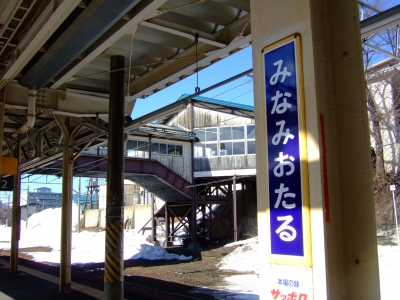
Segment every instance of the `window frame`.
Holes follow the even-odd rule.
[[[194,132],[196,133],[204,130],[204,141],[197,142],[193,144],[194,150],[194,157],[197,158],[217,157],[230,156],[234,156],[255,155],[255,153],[249,153],[248,142],[255,142],[255,134],[253,138],[248,138],[248,127],[254,126],[253,130],[255,130],[255,124],[249,123],[250,124],[234,125],[215,127],[194,128]],[[207,130],[217,128],[217,141],[212,140],[208,141],[207,138]],[[234,138],[234,133],[232,129],[236,127],[243,127],[243,138]],[[217,151],[216,155],[207,155],[207,145],[212,145],[217,143]],[[234,154],[234,143],[243,143],[243,153],[238,154]],[[226,139],[227,132],[223,133],[221,130],[225,131],[225,128],[230,128],[230,139]],[[222,149],[222,144],[230,144],[231,149]],[[227,151],[227,154],[221,154],[221,151]],[[225,134],[223,138],[221,138],[221,134]],[[198,155],[199,151],[202,155]],[[198,149],[202,149],[201,151]]]

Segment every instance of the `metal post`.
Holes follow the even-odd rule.
[[[153,136],[149,135],[149,139],[148,150],[148,159],[151,160],[152,158],[152,137]]]
[[[155,197],[153,193],[151,199],[152,199],[151,206],[151,230],[152,232],[151,239],[153,243],[156,241],[156,227],[154,214],[155,202]]]
[[[169,239],[170,233],[170,220],[168,204],[169,203],[165,202],[165,238],[164,247],[167,248],[168,246]]]
[[[241,183],[241,201],[242,205],[241,214],[243,217],[245,214],[246,209],[245,208],[245,200],[244,202],[245,196],[245,184],[243,183]]]
[[[125,58],[122,56],[112,56],[111,61],[110,86],[109,115],[108,144],[108,161],[107,184],[106,226],[105,264],[104,285],[104,298],[115,300],[123,299],[124,294],[123,273],[124,269],[123,244],[123,227],[124,175],[124,119],[125,113],[124,78]]]
[[[12,223],[11,242],[10,265],[10,271],[14,273],[18,272],[18,249],[20,237],[20,224],[21,218],[20,195],[20,184],[21,174],[19,170],[18,170],[16,175],[14,175],[13,199],[12,208]],[[20,146],[20,135],[18,135],[18,141],[16,151],[16,156],[19,160]]]
[[[170,218],[171,222],[170,220],[171,224],[170,222],[171,226],[171,230],[172,234],[171,235],[170,233],[171,237],[170,239],[171,243],[173,243],[174,237],[175,226],[174,221],[175,218],[173,214],[172,215]]]
[[[90,209],[89,207],[90,211],[93,207],[92,206],[93,200],[92,202],[93,196],[93,183],[91,178],[90,181]]]
[[[396,224],[397,240],[398,245],[400,246],[399,233],[397,217],[396,200],[396,194],[395,196],[396,186],[394,185],[390,185],[390,190],[391,190],[393,195],[394,211],[395,220]]]
[[[202,204],[204,205],[201,205],[202,217],[202,227],[205,231],[206,226],[207,228],[206,223],[206,205]],[[204,234],[208,234],[205,232],[204,230]]]
[[[193,184],[192,191],[192,201],[191,220],[190,225],[191,228],[192,244],[188,247],[192,249],[200,248],[200,247],[197,243],[197,214],[196,216],[197,208],[197,199],[195,183],[194,176],[194,143],[192,139],[191,144],[191,164],[192,186]],[[190,102],[189,112],[190,118],[190,131],[194,131],[194,107],[193,102]]]
[[[20,236],[20,224],[21,218],[20,195],[20,184],[21,174],[19,170],[15,176],[14,174],[14,188],[13,192],[12,215],[12,225],[11,242],[10,265],[10,272],[14,273],[18,272],[18,251]]]
[[[395,47],[395,52],[394,54],[397,58],[399,55],[399,25],[396,25],[396,37],[395,44],[396,42]]]
[[[60,284],[59,289],[60,293],[69,294],[71,290],[71,250],[72,228],[72,186],[73,164],[70,160],[73,153],[71,148],[69,148],[70,144],[69,133],[70,118],[66,116],[65,123],[59,122],[62,126],[64,137],[64,142],[62,172],[62,194],[61,225],[60,267]]]
[[[233,177],[233,214],[233,228],[234,238],[234,242],[237,242],[238,238],[237,231],[237,217],[236,194],[236,173]]]
[[[80,233],[80,225],[81,227],[80,220],[80,216],[81,214],[80,209],[81,201],[80,197],[81,193],[81,177],[79,177],[78,186],[78,204],[77,202],[78,206],[78,216],[77,223],[78,221],[77,226],[77,232]]]

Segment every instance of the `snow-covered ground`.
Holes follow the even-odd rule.
[[[217,266],[222,270],[231,270],[241,272],[243,275],[225,276],[226,283],[219,287],[217,292],[215,287],[209,292],[217,299],[237,299],[254,300],[259,299],[260,285],[258,277],[258,243],[256,237],[248,240],[226,245],[226,247],[241,245],[223,259]],[[20,248],[44,246],[51,247],[52,252],[41,252],[29,253],[37,261],[59,263],[60,257],[60,209],[47,209],[30,217],[27,223],[21,222],[21,238],[19,244]],[[72,232],[72,248],[71,259],[72,264],[78,264],[104,262],[104,250],[105,232],[95,232],[83,231],[79,233]],[[396,288],[400,279],[400,246],[378,246],[381,293],[381,299],[396,299]],[[191,257],[180,256],[167,253],[163,248],[154,246],[146,240],[146,236],[137,233],[133,230],[124,230],[124,259],[140,259],[163,260],[175,259],[184,260],[191,260]],[[10,249],[11,227],[0,227],[0,249],[6,250]],[[74,232],[77,225],[77,207],[73,206],[73,228]],[[201,289],[203,293],[206,289]]]
[[[37,247],[40,246],[53,248],[51,252],[38,252],[26,253],[32,256],[37,261],[53,263],[59,263],[60,259],[60,241],[61,219],[61,208],[55,208],[53,209],[47,209],[39,213],[33,214],[28,220],[28,222],[21,221],[21,237],[19,243],[19,248]],[[79,233],[75,232],[77,225],[77,205],[74,204],[72,218],[72,240],[71,263],[76,264],[104,262],[105,252],[105,231],[95,232],[83,231]],[[180,256],[167,253],[163,248],[155,247],[146,240],[146,236],[141,235],[132,230],[125,230],[124,235],[124,259],[136,259],[143,258],[151,260],[168,260],[172,259],[187,260],[191,260],[191,257]],[[6,250],[10,248],[11,228],[7,227],[0,227],[0,249]]]

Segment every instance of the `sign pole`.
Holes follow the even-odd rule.
[[[400,245],[399,236],[399,231],[397,217],[396,200],[396,194],[395,196],[396,186],[394,185],[390,185],[390,190],[391,190],[393,195],[394,211],[395,220],[396,224],[397,240],[397,244]]]

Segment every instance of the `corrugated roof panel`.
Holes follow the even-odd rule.
[[[219,105],[229,107],[246,110],[254,112],[254,106],[247,105],[221,100],[209,98],[201,96],[196,96],[191,99],[195,100]],[[191,94],[182,94],[182,95],[178,100],[188,97]]]

